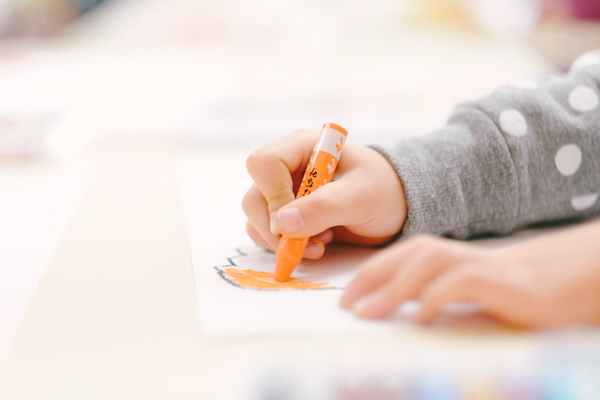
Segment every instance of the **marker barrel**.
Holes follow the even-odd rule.
[[[331,182],[345,143],[347,135],[347,131],[338,125],[331,123],[327,123],[323,125],[319,141],[315,146],[296,197],[297,199],[310,194],[315,190],[324,185]],[[309,238],[290,238],[283,235],[280,240],[276,255],[276,265],[274,277],[277,281],[284,282],[289,279],[293,271],[302,259],[305,250],[308,243]]]

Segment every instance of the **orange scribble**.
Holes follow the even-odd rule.
[[[330,288],[329,284],[328,282],[316,283],[299,280],[295,278],[291,278],[286,282],[279,282],[275,280],[273,273],[268,272],[251,270],[249,269],[243,270],[235,268],[226,268],[222,272],[236,284],[243,287],[259,288],[264,289],[311,289]]]

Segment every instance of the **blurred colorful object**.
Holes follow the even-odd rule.
[[[0,37],[15,37],[22,36],[26,37],[37,36],[47,36],[55,33],[79,15],[88,11],[104,1],[105,0],[0,0]]]
[[[571,6],[571,11],[572,15],[576,18],[583,19],[600,19],[600,0],[570,0]]]

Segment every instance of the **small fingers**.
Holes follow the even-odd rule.
[[[319,259],[324,255],[325,250],[325,246],[333,240],[333,234],[331,230],[327,230],[323,232],[310,238],[303,256],[305,258],[314,260]]]
[[[403,208],[404,196],[401,183],[394,169],[384,157],[375,151],[348,143],[343,156],[332,182],[319,188],[309,195],[302,197],[279,208],[276,213],[276,230],[289,237],[300,238],[314,235],[332,227],[343,226],[349,231],[361,237],[375,238],[377,244],[388,240],[400,230],[406,213]]]
[[[318,133],[311,131],[299,131],[293,134],[259,149],[250,154],[246,162],[247,170],[265,200],[269,214],[277,210],[284,205],[294,200],[294,176],[298,179],[303,171],[303,167],[307,164],[314,146],[318,140]]]
[[[490,284],[490,280],[488,276],[488,271],[480,266],[470,265],[465,265],[439,277],[423,290],[419,299],[421,306],[418,312],[414,314],[412,318],[414,322],[423,324],[431,321],[440,313],[443,306],[450,303],[463,302],[476,302],[480,304],[482,300],[497,297],[497,293],[493,293],[495,288]]]
[[[308,242],[306,249],[304,253],[303,258],[312,259],[314,260],[322,257],[325,251],[325,246],[323,242],[319,238],[315,237],[311,237]]]
[[[369,294],[387,285],[407,266],[411,266],[411,274],[415,275],[413,282],[418,282],[434,273],[438,258],[449,260],[449,254],[457,252],[448,250],[448,247],[459,246],[456,242],[427,235],[421,235],[383,251],[365,263],[356,277],[348,286],[340,300],[340,305],[345,308],[351,308],[355,302]],[[404,288],[411,285],[411,280],[403,281],[405,275],[401,275],[386,291],[396,287]],[[421,267],[424,263],[428,263],[428,270]]]
[[[475,249],[466,247],[459,243],[446,240],[433,240],[427,238],[417,245],[422,249],[414,253],[395,274],[391,280],[380,287],[371,294],[366,296],[355,303],[352,310],[359,316],[365,318],[385,318],[392,314],[399,306],[407,301],[415,299],[430,283],[454,268],[467,262],[471,262],[479,256]]]
[[[332,242],[334,238],[334,235],[332,229],[328,229],[314,236],[317,238],[322,241],[324,245],[326,245]]]
[[[355,302],[352,308],[356,315],[362,318],[375,319],[385,318],[389,316],[403,303],[414,298],[429,281],[437,276],[448,268],[448,264],[436,260],[435,254],[422,253],[413,258],[407,263],[392,277],[391,281],[385,284],[370,294]]]
[[[249,220],[247,226],[247,231],[250,237],[259,245],[273,251],[277,248],[280,238],[274,218],[275,212],[284,205],[294,200],[294,183],[300,179],[303,172],[303,166],[307,163],[313,148],[318,139],[318,133],[309,131],[299,131],[294,134],[266,146],[252,153],[248,158],[246,162],[247,169],[254,182],[242,201],[242,207]],[[304,258],[317,259],[323,256],[324,250],[324,245],[332,241],[332,234],[330,230],[321,230],[318,237],[311,238],[304,253]]]
[[[268,242],[267,242],[254,226],[250,221],[247,221],[246,225],[246,229],[247,233],[252,240],[258,245],[265,248],[270,251],[275,251],[275,248]]]
[[[311,237],[308,243],[303,257],[309,259],[319,259],[324,255],[325,249],[325,245],[332,241],[332,235],[331,231],[326,231],[314,237]],[[265,248],[270,251],[274,252],[275,248],[263,238],[250,221],[247,221],[246,228],[247,232],[251,239],[258,245]]]
[[[279,237],[271,233],[270,224],[270,219],[267,208],[267,204],[265,199],[256,185],[252,185],[246,194],[242,202],[242,207],[244,212],[248,218],[247,231],[248,235],[258,244],[272,251],[276,248],[279,242]]]
[[[389,249],[384,250],[368,261],[362,266],[357,276],[349,283],[340,300],[340,306],[344,308],[350,309],[356,301],[388,282],[401,267],[402,263],[402,254],[404,249],[400,246],[395,246]]]
[[[544,326],[548,312],[544,312],[545,307],[539,307],[538,301],[530,295],[531,285],[536,285],[535,281],[524,282],[511,275],[512,271],[501,271],[491,263],[482,264],[470,264],[464,265],[441,276],[435,280],[422,291],[420,298],[421,307],[418,312],[413,315],[413,322],[424,324],[430,322],[440,314],[444,306],[451,303],[468,302],[478,304],[487,313],[501,320],[520,327]]]

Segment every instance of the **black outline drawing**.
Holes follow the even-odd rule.
[[[213,267],[222,279],[228,283],[239,288],[243,289],[274,292],[272,291],[284,291],[288,290],[301,291],[328,290],[342,290],[346,288],[336,287],[306,288],[307,289],[287,288],[260,288],[254,287],[242,286],[229,279],[224,276],[224,268],[237,268],[239,267],[233,260],[240,257],[249,256],[245,253],[239,248],[235,248],[238,254],[234,256],[226,258],[230,264],[229,265],[213,266]]]

